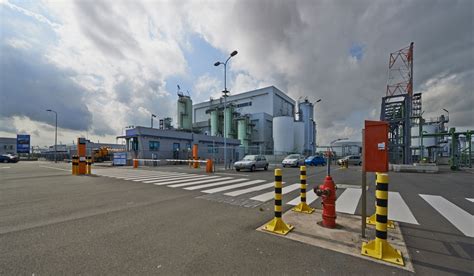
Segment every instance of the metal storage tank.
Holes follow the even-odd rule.
[[[231,106],[227,106],[224,112],[225,127],[224,134],[226,138],[233,138],[233,135],[234,133],[232,129],[233,115],[233,107]]]
[[[192,102],[191,97],[180,94],[178,94],[177,110],[178,124],[178,129],[182,129],[191,130],[192,128]]]
[[[305,127],[304,122],[300,122],[298,121],[294,123],[294,148],[297,153],[301,153],[304,151],[305,139]]]
[[[210,118],[210,135],[212,136],[216,136],[218,132],[218,111],[216,110],[212,110],[210,113],[211,117]]]
[[[276,155],[283,152],[292,152],[294,149],[294,118],[289,116],[283,116],[279,117],[273,117],[273,129],[274,151]]]
[[[436,144],[436,138],[434,137],[424,137],[423,140],[423,147],[428,147],[435,146]],[[437,126],[435,125],[424,125],[423,128],[423,130],[427,132],[427,134],[433,134],[437,133]]]
[[[240,118],[238,121],[238,139],[240,140],[241,144],[244,148],[248,148],[249,142],[248,120],[248,118],[247,117],[243,117],[245,118]]]
[[[411,137],[412,135],[411,144],[411,148],[415,148],[420,146],[420,138],[419,127],[420,126],[416,125],[411,127]],[[423,137],[423,146],[424,148],[434,146],[436,145],[436,138],[434,137]],[[427,132],[424,134],[433,134],[437,133],[437,126],[435,125],[423,125],[422,127],[423,131]]]
[[[306,151],[313,152],[313,146],[315,143],[315,131],[314,125],[313,123],[315,119],[314,116],[314,105],[306,99],[305,101],[299,103],[298,108],[299,106],[299,121],[303,121],[304,123],[304,138],[305,142],[304,143],[304,150]]]

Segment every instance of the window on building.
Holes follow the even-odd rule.
[[[208,145],[208,153],[213,153],[213,149],[214,149],[214,153],[218,153],[218,149],[217,145],[215,148],[213,145]]]
[[[248,106],[252,106],[252,102],[247,102],[245,103],[237,104],[236,107],[238,108]]]
[[[149,150],[152,151],[158,151],[160,147],[160,142],[158,141],[149,141]]]
[[[9,148],[11,151],[13,149],[13,145],[10,145]]]

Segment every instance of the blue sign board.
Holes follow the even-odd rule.
[[[126,165],[127,157],[127,152],[115,152],[113,158],[113,164],[114,166],[121,165]]]
[[[30,153],[30,135],[24,135],[18,134],[17,137],[17,153]]]

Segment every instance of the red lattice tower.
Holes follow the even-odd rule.
[[[388,79],[387,85],[386,96],[392,96],[396,95],[407,94],[411,97],[413,94],[413,50],[414,44],[413,41],[410,45],[404,48],[390,54],[389,62]]]

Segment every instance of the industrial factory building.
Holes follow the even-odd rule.
[[[234,95],[227,97],[225,110],[223,98],[215,99],[193,105],[193,129],[210,136],[216,136],[236,139],[240,141],[242,149],[246,152],[276,154],[292,152],[309,154],[314,152],[316,132],[313,109],[313,104],[306,100],[296,105],[295,100],[273,86],[263,88]]]
[[[126,131],[126,135],[117,137],[125,140],[131,158],[158,159],[188,159],[192,144],[197,144],[199,148],[199,155],[203,158],[212,158],[222,161],[225,146],[227,150],[227,158],[234,161],[250,153],[256,153],[270,155],[283,155],[289,153],[298,153],[311,154],[315,152],[316,138],[316,129],[314,119],[313,104],[306,99],[297,104],[294,100],[274,86],[268,87],[234,95],[227,97],[224,109],[224,98],[214,99],[193,105],[191,97],[178,91],[176,128],[171,127],[171,118],[160,119],[159,128],[135,127]]]

